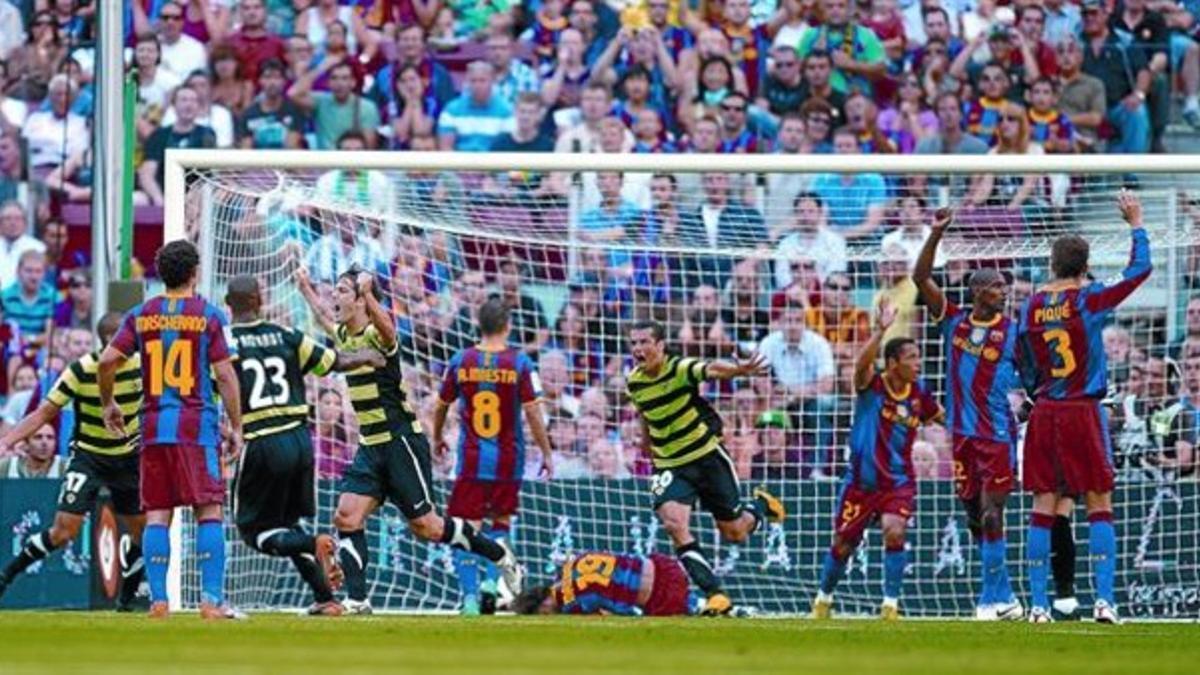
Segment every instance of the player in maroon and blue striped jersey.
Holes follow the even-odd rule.
[[[1011,589],[1006,563],[1003,508],[1014,483],[1016,426],[1007,396],[1020,385],[1016,364],[1016,323],[1005,315],[1009,287],[1003,275],[992,267],[976,270],[969,279],[973,307],[962,309],[949,300],[931,277],[937,247],[954,217],[950,209],[939,209],[934,215],[930,233],[919,256],[912,275],[932,318],[940,323],[948,365],[946,383],[947,427],[951,430],[956,490],[966,512],[969,528],[980,549],[982,580],[976,615],[980,619],[1020,619],[1024,610]]]
[[[703,603],[699,595],[690,593],[687,573],[676,559],[662,554],[643,556],[591,551],[571,556],[563,563],[560,579],[553,584],[531,588],[517,596],[511,608],[518,614],[605,614],[643,616],[673,616],[699,614]]]
[[[201,575],[201,614],[206,618],[232,618],[236,615],[223,604],[224,555],[223,512],[225,485],[217,450],[221,439],[218,407],[213,374],[232,429],[228,448],[234,453],[240,450],[242,433],[239,386],[225,332],[227,323],[221,310],[195,294],[200,262],[199,253],[190,242],[180,240],[165,244],[156,255],[156,267],[166,288],[165,294],[149,299],[126,315],[119,330],[101,355],[98,368],[98,387],[106,425],[114,433],[124,430],[123,414],[114,399],[114,375],[122,362],[137,354],[142,364],[143,400],[141,419],[140,493],[147,520],[142,545],[151,595],[151,617],[166,617],[169,606],[166,585],[167,569],[171,555],[168,531],[174,507],[192,506],[198,523],[196,549]]]
[[[884,568],[884,598],[880,616],[887,621],[899,618],[898,602],[907,560],[905,537],[908,518],[914,513],[916,484],[911,454],[918,427],[931,422],[942,422],[944,415],[932,392],[920,378],[921,352],[916,343],[908,338],[892,338],[884,348],[885,369],[878,373],[875,364],[884,333],[895,320],[896,308],[885,303],[879,309],[876,329],[855,363],[854,384],[857,394],[850,437],[850,460],[834,516],[835,537],[826,555],[820,579],[820,589],[813,603],[813,617],[820,619],[831,616],[834,590],[844,573],[848,559],[860,542],[865,528],[876,520],[880,520],[885,545]]]
[[[528,421],[530,430],[542,454],[542,475],[551,476],[551,448],[544,424],[541,402],[541,387],[533,364],[522,349],[509,347],[510,315],[501,297],[491,297],[477,311],[481,342],[456,354],[447,367],[433,421],[432,437],[438,454],[448,451],[443,437],[448,406],[458,402],[460,427],[456,480],[447,505],[447,515],[467,520],[480,532],[485,518],[489,521],[488,537],[498,540],[508,540],[512,517],[517,513],[525,463],[525,441],[522,418]],[[495,565],[485,561],[486,578],[480,586],[476,554],[455,550],[455,564],[463,597],[463,614],[495,613],[499,573]]]
[[[1019,313],[1018,354],[1021,375],[1034,400],[1025,442],[1024,482],[1034,496],[1027,547],[1032,603],[1031,622],[1051,622],[1047,589],[1051,529],[1054,523],[1056,502],[1061,495],[1085,494],[1089,525],[1089,544],[1097,598],[1093,610],[1095,621],[1118,624],[1114,592],[1116,545],[1111,498],[1114,481],[1108,417],[1100,402],[1107,394],[1107,361],[1101,333],[1112,312],[1148,278],[1152,270],[1149,239],[1143,227],[1141,203],[1133,193],[1123,189],[1118,197],[1118,208],[1131,229],[1132,247],[1130,259],[1118,282],[1109,285],[1088,279],[1089,244],[1076,234],[1059,237],[1052,245],[1050,265],[1055,278],[1028,298]]]

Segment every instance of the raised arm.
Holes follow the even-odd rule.
[[[708,379],[727,380],[745,376],[766,375],[771,368],[763,355],[759,353],[754,353],[748,358],[736,357],[732,360],[715,360],[707,364],[706,373]]]
[[[315,319],[326,334],[332,336],[336,331],[336,323],[324,307],[318,294],[313,286],[307,269],[302,264],[296,271],[295,276],[298,288],[312,311]]]
[[[1086,298],[1090,311],[1100,311],[1111,310],[1136,290],[1150,275],[1152,268],[1149,240],[1143,225],[1142,205],[1136,195],[1131,191],[1122,189],[1118,195],[1118,206],[1124,219],[1130,227],[1132,240],[1130,261],[1122,272],[1121,280]]]
[[[940,208],[935,212],[931,225],[931,232],[924,244],[918,257],[912,274],[912,278],[929,310],[931,316],[939,319],[944,316],[946,298],[943,292],[932,279],[932,271],[938,247],[946,229],[953,222],[953,211],[948,208]]]
[[[369,319],[379,335],[381,350],[390,354],[397,344],[397,332],[395,324],[390,314],[380,303],[373,293],[374,275],[370,272],[360,272],[357,278],[358,289],[364,298]]]
[[[855,365],[854,378],[854,387],[856,391],[861,391],[869,387],[875,372],[876,361],[885,332],[889,329],[896,317],[897,309],[885,300],[879,306],[875,330],[857,358]]]

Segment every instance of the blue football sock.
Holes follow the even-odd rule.
[[[168,526],[159,524],[148,524],[143,531],[142,546],[143,556],[152,602],[167,602],[167,574],[170,558],[170,542]]]
[[[993,590],[994,586],[991,582],[988,569],[986,543],[979,539],[977,542],[977,551],[980,561],[980,591],[977,603],[978,606],[984,606],[994,603]]]
[[[895,550],[889,549],[885,551],[884,562],[885,573],[884,582],[884,597],[889,598],[899,598],[902,590],[904,573],[907,562],[907,552],[902,546]]]
[[[1010,596],[1004,595],[1001,586],[1004,564],[1004,540],[996,540],[984,541],[981,547],[982,557],[984,592],[988,603],[995,603],[1009,600]]]
[[[847,560],[840,560],[835,557],[832,551],[827,551],[825,555],[820,582],[820,589],[822,593],[828,594],[832,594],[844,574],[847,564]]]
[[[200,522],[197,529],[197,540],[196,547],[201,579],[201,601],[216,605],[224,604],[223,591],[225,564],[225,551],[222,521],[218,520],[206,520]]]
[[[1031,595],[1031,602],[1035,608],[1049,609],[1048,587],[1051,528],[1053,524],[1053,516],[1036,513],[1032,513],[1030,518],[1030,522],[1027,545],[1026,556],[1028,566]]]
[[[1089,514],[1089,553],[1091,558],[1097,598],[1115,606],[1114,584],[1117,546],[1111,512]]]
[[[999,570],[996,582],[995,597],[997,602],[1007,602],[1015,597],[1012,587],[1011,581],[1007,564],[1007,545],[1006,538],[1002,538],[997,541]]]
[[[479,587],[479,570],[480,558],[466,551],[453,549],[454,564],[459,583],[460,592],[464,601],[468,599],[478,599]]]

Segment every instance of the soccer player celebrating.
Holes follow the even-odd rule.
[[[1005,314],[1008,291],[1005,277],[992,267],[975,270],[969,281],[973,307],[964,310],[948,300],[931,276],[936,250],[954,216],[949,209],[939,209],[934,215],[930,233],[917,260],[912,276],[933,318],[939,322],[948,361],[945,411],[952,436],[956,491],[966,511],[968,526],[980,549],[982,576],[981,591],[975,618],[1016,620],[1023,616],[1023,608],[1012,591],[1006,561],[1003,509],[1013,485],[1016,425],[1008,399],[1009,392],[1021,386],[1016,367],[1016,325]]]
[[[219,413],[213,386],[214,377],[231,429],[227,447],[231,454],[240,453],[242,433],[239,386],[225,335],[226,322],[220,310],[195,294],[200,262],[199,252],[190,242],[179,240],[164,245],[156,255],[156,267],[166,288],[165,294],[149,299],[126,315],[117,333],[99,357],[98,386],[106,425],[113,434],[125,435],[125,413],[116,398],[115,376],[131,358],[140,357],[144,401],[141,412],[140,496],[147,522],[143,536],[143,549],[151,595],[151,617],[165,618],[170,610],[165,579],[171,554],[168,530],[175,507],[192,505],[198,523],[196,548],[201,578],[201,615],[207,619],[239,618],[238,614],[224,604],[224,569],[223,504],[226,491],[217,450],[221,435]]]
[[[879,307],[876,329],[856,360],[853,384],[857,393],[849,442],[851,454],[834,517],[835,537],[824,561],[819,591],[813,603],[813,618],[828,619],[832,613],[833,593],[845,570],[848,559],[860,542],[865,528],[876,519],[880,520],[884,542],[884,597],[880,617],[891,621],[899,618],[899,601],[907,559],[905,544],[907,521],[914,511],[916,486],[911,451],[921,424],[943,421],[943,412],[929,388],[920,379],[921,353],[916,343],[910,338],[892,338],[884,347],[884,370],[878,373],[875,363],[884,334],[896,318],[896,308],[886,303]]]
[[[444,518],[436,512],[431,490],[432,474],[429,444],[410,404],[401,378],[400,355],[396,327],[390,314],[382,305],[372,275],[354,266],[338,277],[333,292],[335,318],[329,318],[303,267],[296,274],[301,291],[322,324],[333,326],[337,348],[345,350],[375,349],[384,355],[386,364],[381,367],[366,365],[347,374],[349,397],[359,423],[360,445],[350,467],[345,471],[334,522],[339,532],[339,554],[348,597],[342,604],[348,613],[369,614],[372,610],[367,595],[366,566],[370,558],[365,529],[366,518],[381,506],[385,499],[391,499],[408,521],[412,533],[422,540],[444,543],[481,556],[498,565],[510,590],[519,594],[523,572],[509,547],[481,534],[466,520],[456,517]]]
[[[134,543],[126,554],[121,556],[122,582],[117,604],[118,611],[131,611],[144,570],[140,545],[145,519],[140,506],[138,490],[138,412],[142,401],[139,362],[136,357],[127,361],[116,374],[115,399],[122,411],[126,425],[124,434],[113,434],[104,425],[97,386],[99,352],[84,355],[66,367],[50,391],[34,411],[0,437],[0,457],[9,454],[11,448],[57,418],[61,409],[72,405],[76,419],[70,443],[72,456],[64,472],[64,480],[53,524],[47,529],[29,537],[21,551],[0,573],[0,596],[19,573],[77,537],[87,513],[93,509],[100,490],[105,487],[109,489],[114,508]],[[122,317],[115,312],[103,316],[97,324],[97,334],[102,345],[107,345],[120,326]]]
[[[516,614],[605,614],[643,616],[675,616],[695,614],[702,603],[689,592],[688,575],[679,562],[669,556],[655,553],[647,557],[593,551],[571,556],[562,566],[560,580],[551,585],[540,586],[526,590],[513,601],[512,608]]]
[[[540,399],[541,389],[533,364],[523,350],[508,347],[509,309],[499,296],[486,300],[478,310],[480,343],[457,354],[448,365],[434,413],[432,436],[435,449],[439,454],[448,452],[443,433],[448,407],[458,400],[461,425],[456,480],[447,507],[448,516],[466,519],[478,531],[485,516],[490,522],[489,536],[499,541],[508,539],[512,516],[517,512],[525,462],[525,441],[522,424],[522,411],[542,455],[542,474],[548,478],[552,473],[550,441],[546,433]],[[463,614],[494,614],[497,594],[498,571],[494,564],[486,564],[486,578],[481,589],[475,555],[463,550],[455,550],[455,564],[463,597]]]
[[[315,603],[307,610],[310,615],[340,615],[343,607],[334,600],[333,592],[341,583],[341,571],[336,560],[336,544],[329,534],[310,535],[298,521],[316,516],[314,458],[311,436],[306,426],[308,413],[304,377],[385,365],[385,358],[375,349],[343,354],[324,347],[300,332],[261,319],[262,297],[258,281],[250,276],[237,276],[228,283],[226,301],[232,312],[231,334],[239,376],[246,448],[240,462],[235,484],[235,522],[245,543],[254,549],[271,556],[289,558],[314,594]]]
[[[1118,208],[1131,229],[1132,254],[1119,282],[1107,285],[1088,279],[1089,244],[1078,235],[1064,235],[1052,243],[1050,265],[1055,279],[1035,292],[1025,302],[1019,315],[1018,356],[1022,376],[1034,399],[1025,442],[1025,484],[1034,495],[1027,546],[1032,603],[1031,622],[1052,622],[1048,599],[1048,565],[1056,502],[1061,495],[1084,495],[1090,529],[1088,538],[1097,598],[1092,611],[1096,622],[1119,623],[1114,594],[1116,546],[1111,497],[1114,481],[1107,417],[1100,404],[1107,392],[1107,365],[1101,332],[1114,309],[1150,276],[1151,270],[1149,239],[1143,227],[1141,203],[1133,193],[1123,189],[1118,196]]]
[[[665,328],[653,320],[635,323],[630,336],[635,367],[626,380],[629,398],[640,414],[655,469],[651,484],[655,511],[673,543],[677,557],[692,580],[706,594],[705,614],[727,614],[734,610],[701,547],[688,528],[695,500],[712,514],[723,537],[733,542],[742,542],[767,519],[781,523],[787,514],[781,501],[762,488],[755,488],[752,501],[743,504],[732,459],[722,444],[722,420],[698,390],[706,380],[724,380],[767,373],[767,364],[760,354],[740,361],[705,361],[666,354]]]

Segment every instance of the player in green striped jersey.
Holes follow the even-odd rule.
[[[240,458],[234,490],[234,519],[245,544],[269,556],[288,558],[313,591],[315,603],[307,611],[312,615],[341,615],[342,609],[332,593],[340,585],[342,572],[336,561],[335,542],[329,534],[310,535],[299,522],[316,516],[315,459],[307,422],[309,414],[304,377],[382,366],[386,361],[378,351],[337,352],[319,344],[301,332],[261,319],[263,300],[257,279],[243,275],[229,280],[226,298],[232,317],[230,345],[234,351],[239,380],[245,450]]]
[[[339,558],[345,574],[348,598],[342,603],[349,613],[370,614],[365,567],[370,559],[365,530],[366,519],[387,500],[391,500],[405,517],[413,534],[421,540],[438,542],[478,555],[496,564],[513,594],[520,593],[523,571],[507,546],[477,532],[470,522],[458,517],[444,517],[437,511],[431,488],[432,470],[430,447],[409,401],[401,375],[400,352],[394,318],[383,306],[372,274],[352,267],[337,278],[333,293],[335,317],[329,317],[303,267],[297,273],[299,288],[327,332],[332,332],[340,349],[375,349],[384,355],[386,361],[383,367],[366,366],[347,374],[348,393],[359,424],[359,446],[352,463],[343,476],[334,523],[339,532]]]
[[[130,547],[121,549],[122,581],[118,603],[118,611],[130,611],[144,573],[140,544],[145,518],[140,506],[138,449],[140,441],[138,412],[142,401],[140,362],[136,357],[128,360],[119,368],[115,376],[114,399],[124,415],[125,431],[123,435],[112,434],[104,425],[97,381],[99,352],[90,352],[68,365],[37,408],[0,438],[0,456],[8,455],[13,446],[31,436],[46,425],[56,423],[60,410],[71,404],[75,419],[70,443],[72,454],[65,470],[56,516],[50,527],[31,536],[18,554],[0,573],[0,595],[19,573],[77,537],[87,514],[93,509],[100,489],[108,487],[115,510],[130,537]],[[120,313],[108,313],[97,324],[97,334],[104,347],[120,327],[122,317]]]
[[[703,382],[767,374],[766,361],[758,354],[748,359],[707,361],[670,355],[665,350],[665,328],[655,320],[635,323],[630,336],[635,367],[627,379],[627,392],[643,423],[643,438],[648,446],[655,469],[651,484],[655,511],[675,546],[675,553],[695,584],[708,596],[704,612],[710,614],[727,614],[734,608],[688,525],[696,500],[713,515],[721,535],[732,542],[743,542],[766,519],[781,523],[786,514],[783,503],[760,486],[753,491],[753,500],[743,501],[733,462],[722,443],[722,420],[698,389]]]

